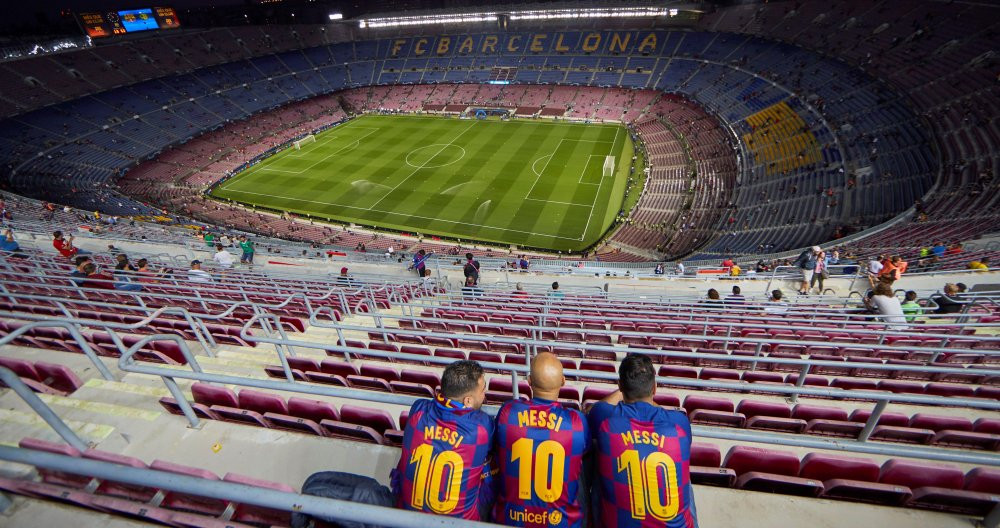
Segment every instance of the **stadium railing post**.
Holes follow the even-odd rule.
[[[984,528],[1000,528],[1000,503],[991,510],[983,520],[983,524]]]
[[[859,435],[858,440],[860,442],[866,442],[872,433],[878,422],[888,403],[888,401],[883,399],[884,400],[878,400],[870,416],[863,429]]]
[[[184,415],[189,422],[191,428],[196,429],[200,427],[200,421],[194,412],[193,409],[183,393],[173,378],[168,376],[161,376],[161,378]]]
[[[82,452],[90,447],[57,416],[14,372],[5,367],[0,367],[0,380],[10,388],[33,410],[64,440],[74,448]]]

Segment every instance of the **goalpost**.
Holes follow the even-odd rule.
[[[316,141],[314,134],[310,134],[298,140],[293,143],[295,149],[300,150],[303,145]]]
[[[614,172],[615,166],[615,156],[609,156],[611,155],[605,157],[605,161],[603,167],[603,177],[607,178],[612,177]]]

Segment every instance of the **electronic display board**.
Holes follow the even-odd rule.
[[[159,29],[168,29],[180,27],[180,23],[174,9],[169,7],[154,7],[128,10],[114,11],[77,13],[77,18],[84,32],[92,38],[101,38]]]

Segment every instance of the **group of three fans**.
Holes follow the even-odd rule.
[[[697,528],[697,522],[689,466],[692,437],[689,421],[682,412],[667,410],[654,404],[655,370],[649,356],[628,355],[619,367],[619,390],[593,405],[587,415],[559,404],[558,395],[565,382],[562,366],[555,354],[540,353],[532,361],[529,380],[533,397],[504,403],[495,419],[480,410],[486,398],[486,382],[483,369],[474,361],[457,361],[444,370],[437,399],[414,402],[405,429],[401,458],[391,480],[399,508],[529,528],[581,528],[585,526],[615,528]]]

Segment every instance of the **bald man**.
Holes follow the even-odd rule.
[[[494,522],[512,526],[536,528],[581,528],[583,524],[583,510],[580,499],[585,492],[581,483],[583,456],[591,443],[587,420],[579,411],[565,407],[557,401],[560,390],[565,384],[562,366],[557,356],[544,352],[537,355],[531,364],[529,380],[533,396],[531,400],[513,400],[503,405],[497,417],[497,464],[499,468],[499,496],[494,509]]]

